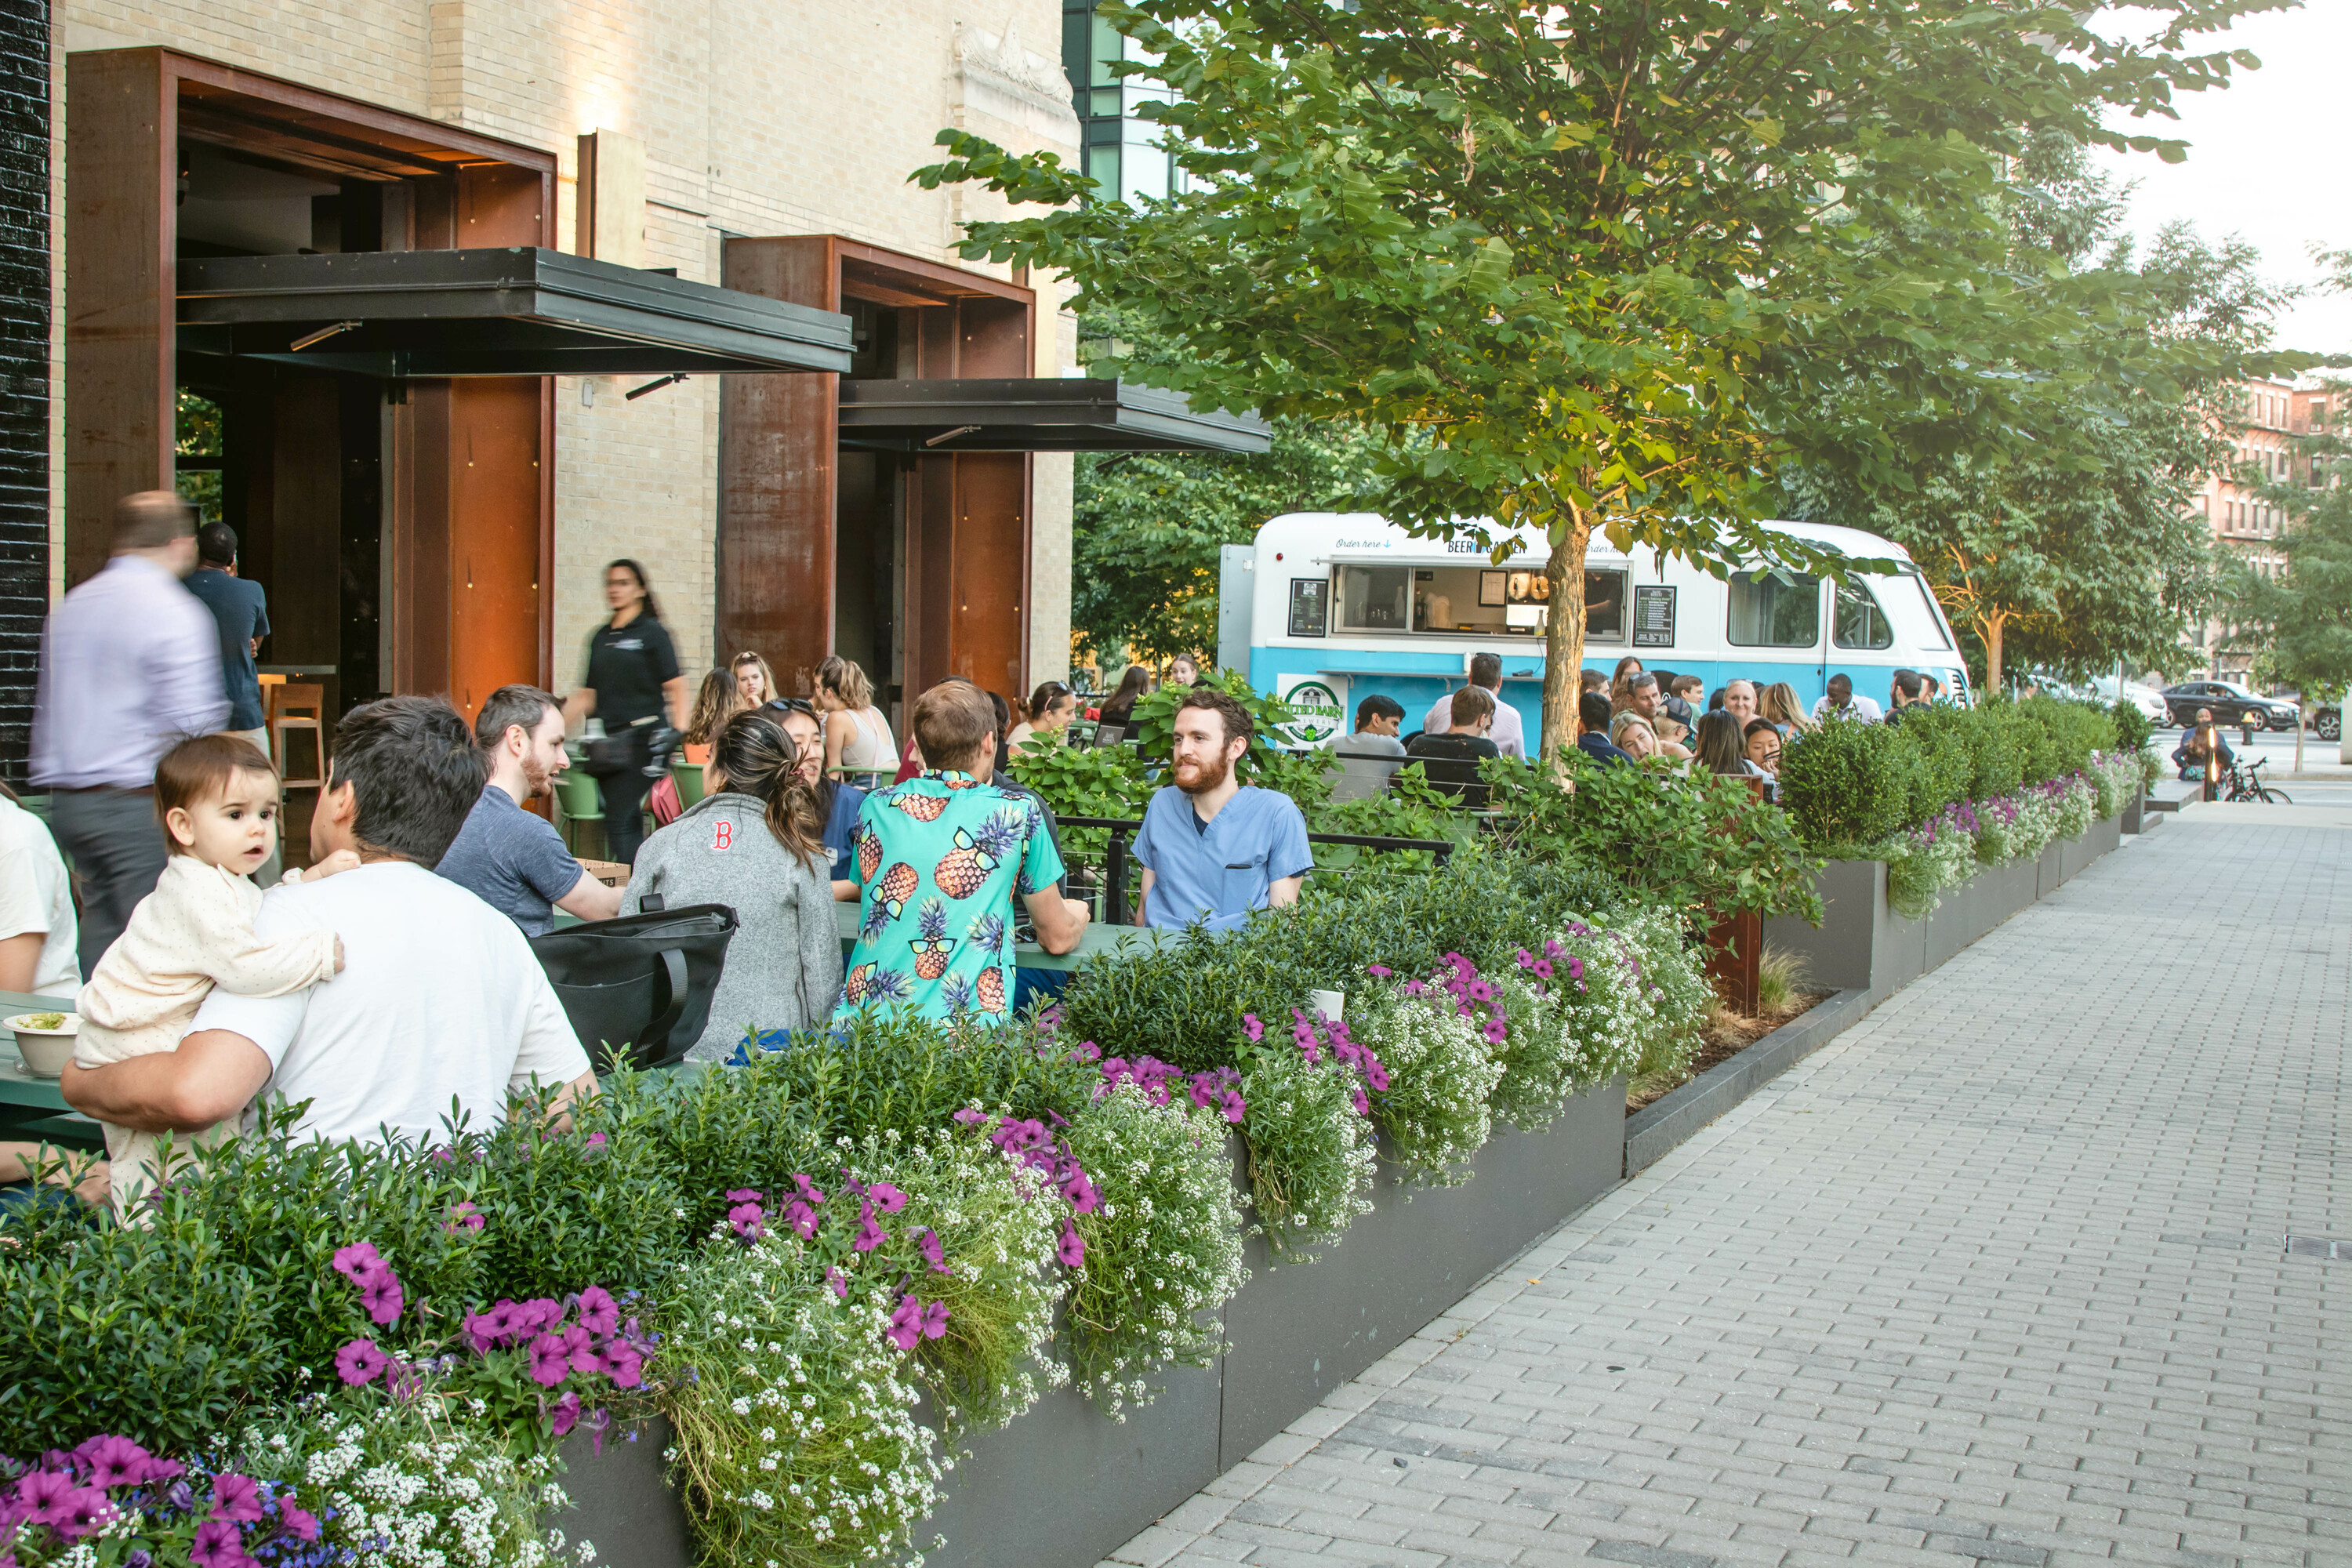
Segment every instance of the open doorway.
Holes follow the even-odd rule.
[[[308,371],[264,359],[184,352],[177,359],[175,485],[210,520],[227,523],[240,539],[239,574],[260,584],[268,596],[271,632],[257,660],[265,672],[322,687],[329,719],[384,693],[382,603],[385,383],[371,377]],[[191,142],[181,146],[176,242],[181,258],[382,248],[389,184],[358,179],[337,181],[250,153]]]

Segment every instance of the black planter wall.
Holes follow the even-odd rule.
[[[15,785],[25,784],[39,639],[47,603],[49,552],[50,125],[49,8],[47,0],[0,0],[0,775]]]

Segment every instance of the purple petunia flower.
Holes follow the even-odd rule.
[[[887,1234],[875,1223],[872,1207],[869,1204],[862,1209],[858,1229],[853,1238],[853,1249],[861,1252],[871,1251],[888,1239]]]
[[[949,1318],[949,1311],[943,1300],[933,1300],[925,1307],[921,1314],[919,1327],[924,1337],[935,1340],[943,1337]]]
[[[534,1381],[544,1386],[552,1387],[563,1382],[569,1374],[571,1352],[562,1338],[552,1334],[542,1334],[530,1342],[529,1350],[531,1359],[530,1373]]]
[[[207,1521],[199,1526],[190,1553],[190,1561],[197,1568],[247,1568],[255,1562],[244,1550],[241,1532],[237,1525],[223,1521]]]
[[[603,1352],[604,1370],[616,1385],[623,1388],[635,1388],[642,1384],[643,1355],[636,1346],[625,1340],[616,1340],[605,1347]]]
[[[910,1293],[902,1297],[891,1314],[885,1336],[901,1351],[912,1351],[920,1337],[921,1302]]]
[[[951,1272],[944,1262],[943,1244],[935,1231],[926,1229],[919,1234],[918,1248],[934,1271],[944,1273]]]
[[[298,1539],[307,1542],[317,1541],[320,1533],[319,1522],[313,1515],[289,1499],[280,1499],[278,1506],[280,1523],[287,1531]]]
[[[362,1241],[342,1247],[332,1255],[332,1268],[359,1284],[386,1266],[372,1243]]]
[[[907,1198],[903,1192],[886,1182],[875,1182],[866,1190],[867,1194],[883,1214],[896,1214],[906,1205]]]
[[[616,1330],[620,1322],[619,1306],[609,1292],[600,1287],[592,1286],[579,1293],[577,1307],[580,1325],[594,1335],[609,1335]]]
[[[1086,1252],[1084,1240],[1073,1226],[1066,1225],[1057,1242],[1056,1257],[1065,1267],[1076,1268],[1083,1264]]]
[[[401,1281],[386,1268],[361,1283],[362,1304],[372,1321],[380,1326],[388,1326],[397,1321],[402,1315],[404,1300]]]
[[[560,1438],[569,1434],[577,1424],[582,1411],[582,1402],[577,1392],[567,1392],[546,1409],[551,1434]]]
[[[1243,1020],[1244,1032],[1248,1040],[1254,1044],[1261,1042],[1264,1036],[1264,1025],[1252,1014],[1245,1014]]]
[[[259,1521],[265,1515],[257,1486],[250,1478],[236,1473],[222,1473],[214,1479],[211,1512],[215,1519],[243,1522]]]
[[[730,1208],[727,1214],[728,1223],[739,1237],[747,1242],[756,1241],[767,1234],[763,1222],[764,1211],[756,1202],[741,1202]]]
[[[347,1343],[338,1351],[335,1359],[336,1370],[342,1382],[350,1386],[363,1386],[382,1376],[390,1364],[389,1359],[372,1340],[357,1339]]]
[[[25,1510],[26,1521],[55,1529],[72,1519],[74,1494],[79,1489],[72,1476],[66,1471],[43,1469],[31,1472],[18,1483],[16,1495],[17,1505]]]
[[[1101,1059],[1103,1054],[1098,1045],[1092,1041],[1082,1042],[1068,1053],[1069,1060],[1084,1063],[1097,1062]]]
[[[814,1211],[804,1202],[795,1200],[787,1205],[783,1216],[791,1228],[804,1239],[813,1238],[818,1227],[818,1221]]]
[[[846,1280],[837,1268],[829,1267],[826,1270],[826,1280],[839,1299],[845,1300],[849,1293]]]
[[[1366,974],[1375,978],[1387,978],[1393,974],[1393,971],[1386,965],[1374,963],[1366,966]]]
[[[125,1437],[108,1435],[92,1438],[77,1448],[74,1454],[90,1467],[92,1484],[103,1489],[140,1484],[150,1479],[152,1458],[144,1447]]]

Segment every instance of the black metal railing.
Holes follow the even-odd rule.
[[[1102,919],[1108,924],[1123,925],[1131,922],[1127,889],[1129,839],[1142,825],[1141,819],[1116,819],[1067,816],[1055,818],[1058,827],[1105,831],[1108,837],[1102,868]],[[1430,853],[1438,866],[1444,866],[1456,845],[1453,839],[1425,839],[1309,832],[1309,844],[1350,847],[1376,853],[1420,851]]]

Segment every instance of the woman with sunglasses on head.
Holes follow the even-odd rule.
[[[1076,715],[1078,699],[1074,689],[1062,681],[1049,680],[1038,686],[1026,704],[1024,717],[1013,726],[1006,742],[1016,764],[1022,745],[1034,736],[1052,736],[1066,731]]]
[[[888,774],[899,767],[900,756],[887,719],[874,706],[872,683],[862,667],[835,654],[828,656],[818,669],[813,702],[824,726],[824,771],[827,776],[838,776],[838,771],[865,774]]]
[[[757,652],[748,650],[738,653],[727,667],[746,707],[756,708],[771,704],[779,695],[772,672],[764,658]]]

